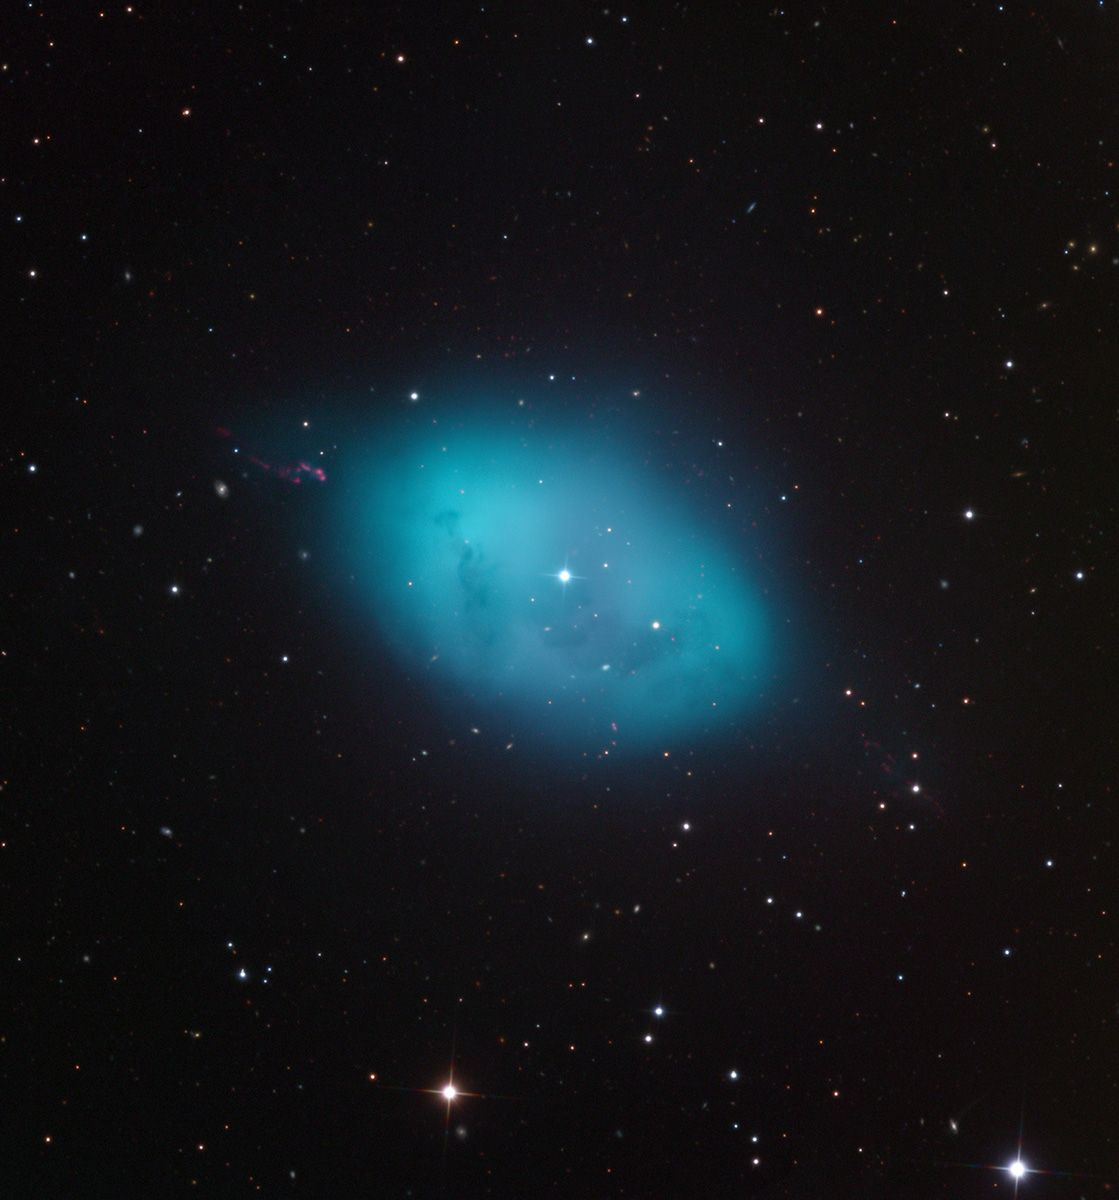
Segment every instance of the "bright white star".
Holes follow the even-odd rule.
[[[584,577],[572,575],[565,556],[565,562],[563,567],[547,577],[557,580],[561,584],[563,595],[566,596],[566,591],[568,584]]]

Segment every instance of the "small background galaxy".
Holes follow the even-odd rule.
[[[1117,14],[1108,3],[865,6],[714,4],[315,3],[87,6],[69,2],[8,6],[0,66],[0,302],[6,406],[0,825],[0,1192],[4,1197],[755,1198],[1099,1200],[1119,1187],[1116,798],[1116,317],[1119,292]]]

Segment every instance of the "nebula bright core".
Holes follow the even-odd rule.
[[[538,414],[458,405],[437,411],[412,410],[394,428],[380,429],[363,478],[354,490],[359,584],[366,594],[371,622],[403,668],[455,714],[500,733],[572,751],[643,751],[726,730],[760,701],[772,639],[760,592],[750,582],[731,521],[720,522],[650,455],[650,435],[637,420],[541,419]]]

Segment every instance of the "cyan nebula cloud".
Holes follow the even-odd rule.
[[[581,753],[647,752],[727,731],[760,702],[772,642],[761,596],[744,569],[744,547],[732,543],[733,526],[695,504],[681,480],[654,459],[655,437],[637,421],[573,419],[549,422],[515,407],[511,413],[458,405],[438,411],[416,407],[392,429],[380,429],[362,481],[354,490],[356,577],[366,596],[370,620],[404,669],[456,717],[514,739]]]

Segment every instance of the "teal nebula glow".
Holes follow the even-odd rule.
[[[357,578],[366,595],[370,620],[407,673],[457,716],[514,738],[581,752],[643,752],[726,731],[759,703],[771,642],[759,594],[744,571],[741,548],[732,546],[733,527],[696,508],[678,480],[649,457],[650,438],[635,424],[576,421],[544,426],[522,414],[471,413],[461,407],[435,415],[414,411],[393,430],[381,429],[355,498]]]

